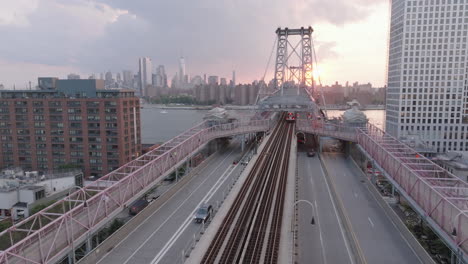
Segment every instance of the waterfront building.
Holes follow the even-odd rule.
[[[85,176],[102,176],[139,156],[141,152],[140,109],[139,101],[132,90],[110,90],[104,89],[104,81],[92,79],[72,80],[63,80],[49,77],[39,79],[38,90],[30,90],[0,91],[0,168],[13,167],[20,167],[26,170],[43,171],[54,170],[69,165],[82,167]]]
[[[143,57],[139,59],[139,95],[141,96],[145,96],[145,90],[147,86],[152,84],[152,63],[150,58],[147,57]]]
[[[80,75],[72,73],[70,73],[69,75],[68,73],[67,79],[80,79]]]
[[[393,0],[391,6],[391,15],[390,38],[388,68],[388,86],[386,96],[386,131],[392,135],[404,140],[413,137],[418,137],[425,146],[437,152],[458,151],[468,151],[468,96],[467,73],[468,69],[467,54],[468,15],[465,14],[468,9],[468,1],[452,1],[448,0],[426,1]]]

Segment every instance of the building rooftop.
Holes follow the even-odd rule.
[[[38,98],[42,99],[47,98],[104,98],[127,97],[134,97],[134,91],[127,89],[104,89],[104,80],[88,79],[72,79],[60,80],[56,78],[44,77],[40,77],[38,80],[39,85],[37,89],[33,90],[4,90],[0,91],[0,98],[5,99],[28,98]]]
[[[36,171],[25,172],[20,168],[14,168],[10,169],[5,169],[0,172],[0,192],[9,192],[16,189],[21,189],[36,190],[44,187],[40,186],[34,185],[40,182],[47,180],[60,178],[73,177],[77,175],[82,174],[82,171],[78,169],[72,169],[60,171],[56,171],[42,174]]]

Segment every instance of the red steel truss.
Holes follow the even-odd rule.
[[[188,157],[209,141],[217,138],[235,135],[269,130],[272,122],[268,120],[253,120],[243,122],[215,125],[210,126],[208,122],[204,122],[188,130],[157,148],[141,156],[99,179],[92,184],[81,189],[0,233],[0,263],[47,263],[57,261],[87,238],[94,232],[103,226],[127,206],[150,189],[167,173],[186,161]]]
[[[356,128],[351,126],[346,126],[342,124],[336,124],[314,119],[315,120],[303,119],[297,119],[296,123],[296,127],[297,131],[313,134],[321,136],[331,137],[348,141],[357,142],[356,132]]]
[[[430,218],[437,224],[439,229],[443,230],[453,241],[455,245],[462,249],[465,253],[468,252],[468,184],[400,141],[373,125],[369,125],[365,128],[357,129],[357,141],[375,160],[378,165],[405,191],[408,196],[412,198],[425,213],[425,217]]]

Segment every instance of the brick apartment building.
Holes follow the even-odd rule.
[[[8,91],[4,90],[0,92],[0,168],[13,167],[20,167],[26,170],[48,171],[62,168],[66,166],[77,166],[82,168],[85,176],[101,176],[115,169],[140,155],[141,151],[140,110],[139,100],[131,90],[104,90],[104,80],[60,80],[56,78],[39,78],[39,86],[37,90]]]

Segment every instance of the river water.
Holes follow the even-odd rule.
[[[162,109],[147,107],[141,109],[142,142],[145,144],[152,144],[164,142],[174,137],[202,121],[204,116],[209,111],[205,110],[194,110]],[[364,111],[370,122],[383,129],[385,118],[385,114],[384,110],[369,110]],[[336,117],[340,117],[344,111],[336,111],[334,110],[327,113],[329,118]]]

